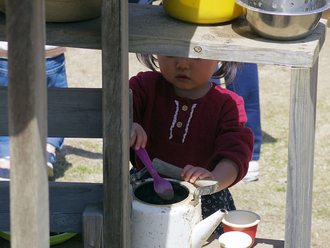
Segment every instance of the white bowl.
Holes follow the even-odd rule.
[[[247,248],[251,246],[252,242],[252,238],[247,234],[243,232],[235,231],[230,231],[232,232],[227,232],[221,235],[219,238],[220,247],[223,248]]]

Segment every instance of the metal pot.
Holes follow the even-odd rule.
[[[276,40],[295,40],[304,38],[311,34],[312,32],[318,24],[323,12],[324,11],[330,8],[330,4],[329,0],[311,0],[307,1],[295,0],[252,0],[235,0],[237,4],[243,7],[247,22],[253,31],[254,32],[264,38]]]

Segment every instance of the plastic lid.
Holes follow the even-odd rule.
[[[229,231],[231,232],[227,232],[221,235],[219,238],[220,247],[225,248],[249,248],[252,242],[252,238],[247,234],[242,232],[236,231]]]

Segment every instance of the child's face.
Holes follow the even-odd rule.
[[[214,71],[219,61],[214,60],[198,59],[168,56],[164,56],[158,55],[158,61],[161,72],[165,79],[173,85],[176,93],[181,96],[188,97],[192,94],[192,97],[201,97],[207,93],[210,88],[210,84],[208,82]],[[200,91],[201,96],[197,95]]]

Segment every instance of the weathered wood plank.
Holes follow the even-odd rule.
[[[46,22],[46,44],[53,44],[65,47],[87,48],[94,49],[101,49],[101,17],[85,21],[81,21],[69,23],[55,23]],[[0,41],[6,41],[6,15],[0,11]]]
[[[73,237],[67,241],[59,244],[49,246],[51,247],[49,248],[83,248],[83,239],[81,234],[77,234],[77,235]],[[10,243],[10,242],[0,237],[0,247],[3,248],[11,248]]]
[[[102,204],[103,200],[103,184],[79,183],[53,182],[49,182],[50,229],[53,232],[82,232],[82,216],[87,206],[91,204]],[[10,231],[10,221],[9,216],[10,212],[9,205],[9,182],[0,182],[0,225],[0,230],[5,231]]]
[[[324,44],[325,34],[325,25],[322,21],[315,30],[313,34],[304,39],[296,41],[273,41],[261,38],[252,32],[243,16],[228,23],[213,25],[199,25],[188,23],[173,19],[167,15],[161,6],[134,6],[130,11],[130,51],[144,53],[149,53],[187,57],[191,57],[213,59],[219,59],[229,61],[235,61],[268,64],[277,64],[290,65],[302,67],[311,67],[314,63],[318,55],[319,49]],[[309,50],[310,54],[306,51]]]
[[[32,0],[26,1],[12,0],[7,3],[7,25],[9,47],[8,74],[9,124],[11,163],[10,199],[11,219],[11,246],[17,248],[33,247],[38,248],[49,246],[49,218],[48,177],[46,163],[46,153],[47,115],[46,77],[45,72],[45,8],[43,0]]]
[[[75,137],[84,138],[102,138],[102,89],[80,88],[48,88],[48,137],[69,137],[73,138]],[[7,91],[7,87],[0,87],[0,135],[8,135],[8,120]]]
[[[243,16],[227,23],[215,25],[199,25],[183,22],[170,17],[165,12],[161,6],[153,6],[134,4],[129,4],[129,52],[149,53],[189,57],[198,57],[203,58],[256,63],[285,65],[301,67],[311,67],[315,62],[320,49],[324,43],[327,20],[323,19],[311,35],[303,39],[296,41],[273,41],[261,38],[254,34],[248,25]],[[47,44],[83,48],[101,49],[101,33],[100,29],[101,21],[99,17],[88,21],[69,23],[47,23]],[[6,40],[4,31],[5,27],[3,14],[0,14],[0,40]],[[196,52],[194,47],[201,48],[201,52]]]
[[[78,233],[82,233],[83,230],[82,225],[83,227],[82,213],[76,213],[78,214],[72,213],[51,213],[50,216],[50,231],[53,232],[59,232]],[[1,223],[0,227],[2,231],[10,231],[9,224],[10,226],[9,213],[0,213]]]
[[[312,68],[305,69],[297,68],[292,68],[291,75],[291,86],[289,130],[288,172],[287,189],[286,220],[286,231],[285,233],[286,247],[297,247],[306,248],[310,247],[311,237],[312,204],[313,184],[314,149],[315,137],[316,102],[318,63],[316,62]]]
[[[46,44],[56,44],[60,46],[67,47],[83,48],[94,49],[101,49],[101,17],[85,21],[81,21],[77,22],[62,24],[64,23],[47,23],[46,36]]]
[[[261,238],[256,238],[253,247],[256,248],[284,248],[284,241],[282,240],[265,239]],[[219,240],[218,242],[219,235],[212,234],[205,245],[202,247],[207,248],[219,248]]]
[[[103,246],[102,242],[103,240],[103,206],[100,204],[91,204],[86,207],[86,208],[83,214],[83,230],[84,248],[102,248]]]
[[[256,238],[255,241],[255,246],[252,247],[255,248],[283,248],[284,246],[284,241],[282,240],[274,240],[268,239]],[[82,240],[82,236],[78,234],[69,240],[63,243],[56,245],[50,247],[52,248],[82,248],[83,246]],[[203,247],[204,248],[219,248],[218,235],[212,235],[210,239],[208,241]],[[9,242],[5,240],[0,238],[0,247],[3,248],[10,248],[10,246]]]
[[[128,73],[128,5],[127,0],[102,0],[102,45],[103,105],[103,172],[104,194],[103,198],[104,214],[104,247],[110,247],[124,248],[131,247],[130,240],[130,219],[129,164],[129,96]]]

